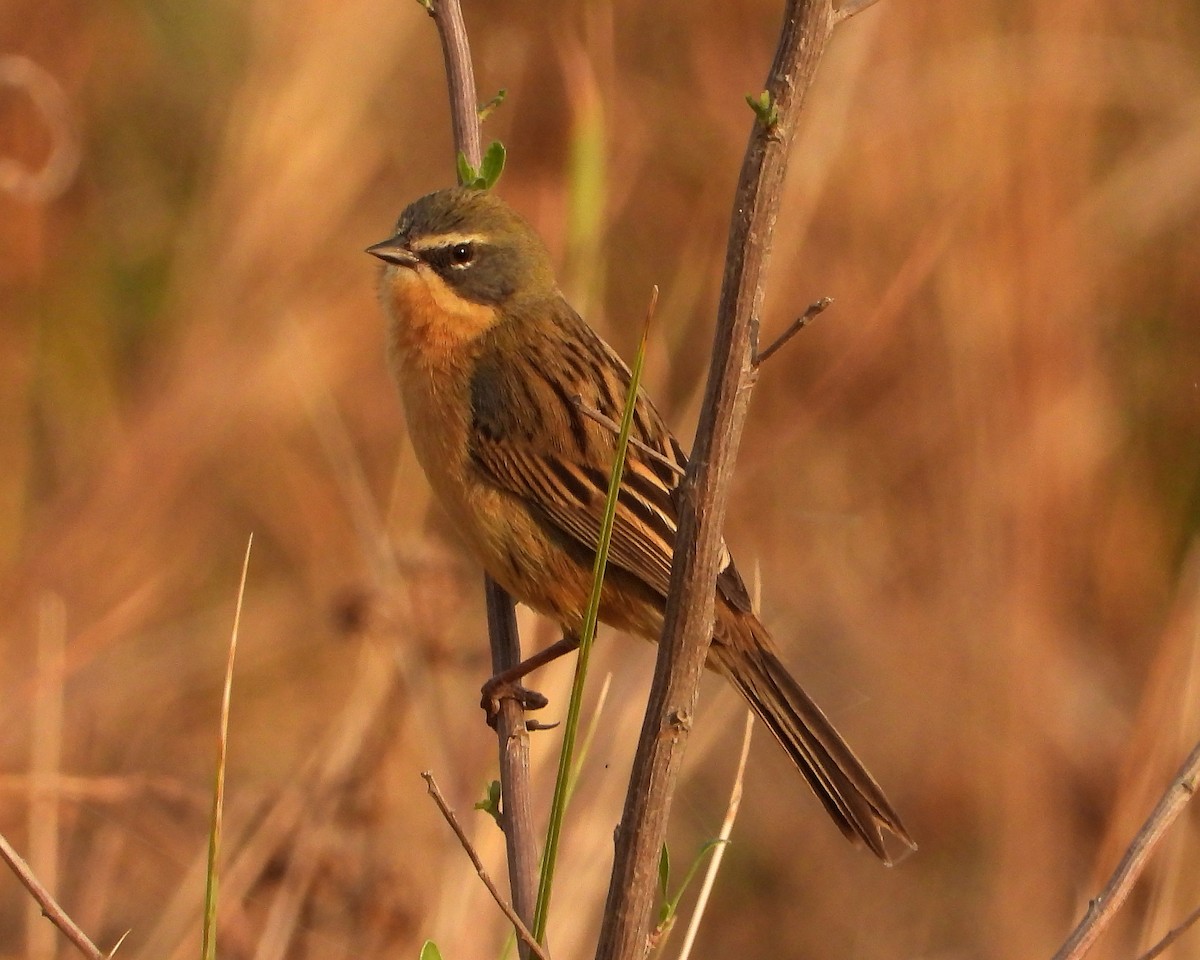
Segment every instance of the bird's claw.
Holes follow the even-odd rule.
[[[548,705],[548,699],[539,692],[525,688],[516,683],[487,681],[481,691],[481,707],[485,712],[489,726],[495,728],[501,701],[508,699],[515,700],[525,712],[542,709]],[[540,724],[535,721],[528,721],[535,726],[527,725],[527,729],[548,729],[547,725]]]

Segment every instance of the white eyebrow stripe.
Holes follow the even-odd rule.
[[[448,233],[420,237],[411,242],[411,249],[415,252],[420,252],[452,246],[464,243],[485,243],[489,240],[486,234]]]

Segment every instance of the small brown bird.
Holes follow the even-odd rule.
[[[389,349],[415,452],[437,496],[489,574],[512,595],[560,624],[567,638],[578,636],[586,606],[616,438],[593,414],[620,421],[631,373],[621,359],[572,309],[557,287],[549,255],[533,228],[506,204],[488,192],[453,187],[412,202],[399,219],[394,236],[367,249],[385,263],[379,288],[390,322]],[[728,679],[775,736],[847,838],[863,842],[886,863],[885,828],[910,848],[915,846],[881,789],[831,724],[779,661],[771,636],[752,610],[747,590],[724,546],[708,666]],[[633,438],[619,497],[600,609],[603,622],[656,642],[662,629],[677,526],[677,488],[688,461],[649,398],[639,395],[634,413]]]

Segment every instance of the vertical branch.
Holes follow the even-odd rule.
[[[522,707],[515,699],[502,699],[496,721],[502,801],[502,825],[505,833],[511,897],[515,911],[526,925],[532,925],[536,901],[538,865],[537,844],[533,824],[529,767],[529,736]],[[475,168],[481,164],[481,141],[476,92],[468,40],[459,0],[427,0],[426,6],[437,27],[444,55],[455,147]],[[485,592],[493,674],[499,673],[520,663],[521,656],[513,602],[506,592],[489,577],[485,576]],[[527,960],[529,947],[517,935],[521,956]]]
[[[638,960],[645,956],[656,880],[656,867],[712,630],[714,593],[722,528],[733,466],[754,379],[753,359],[764,273],[790,146],[802,103],[835,22],[830,0],[788,0],[779,45],[746,153],[735,197],[710,372],[688,474],[682,484],[679,529],[664,631],[659,646],[655,676],[618,833],[612,877],[596,955],[599,960]]]
[[[450,110],[455,150],[464,154],[473,166],[478,167],[482,157],[476,90],[467,34],[459,0],[427,0],[426,8],[436,24],[443,51],[450,102]]]
[[[514,697],[501,700],[496,726],[499,750],[499,768],[502,798],[502,823],[505,835],[512,905],[517,914],[527,926],[532,926],[536,907],[539,870],[536,833],[532,813],[530,781],[530,743],[522,706]],[[494,581],[485,575],[485,594],[494,674],[517,666],[521,659],[513,599]],[[522,957],[527,957],[528,947],[519,937],[518,944]]]

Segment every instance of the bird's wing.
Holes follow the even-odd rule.
[[[614,425],[622,416],[631,373],[622,361],[563,301],[557,301],[557,323],[521,324],[520,319],[497,328],[479,356],[472,382],[471,456],[475,466],[490,482],[526,501],[545,522],[592,552],[598,541],[616,441],[616,431],[588,414],[598,414]],[[636,402],[624,476],[619,493],[608,561],[640,580],[663,598],[668,592],[678,517],[677,489],[687,465],[687,458],[652,403],[640,393]],[[726,551],[718,584],[733,606],[749,610],[749,597]]]

